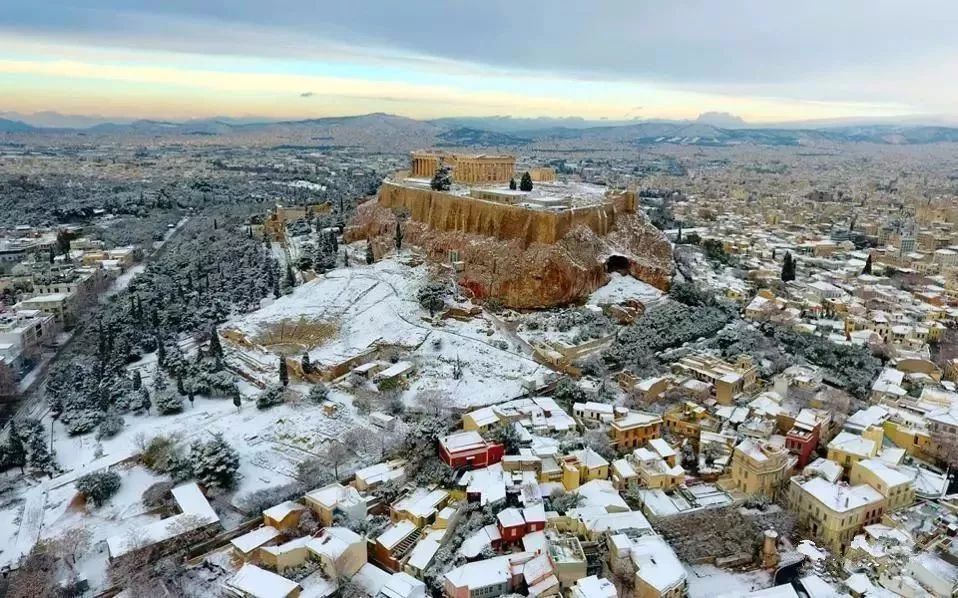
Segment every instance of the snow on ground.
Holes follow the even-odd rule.
[[[712,565],[691,565],[684,562],[688,584],[688,595],[692,598],[705,598],[714,596],[718,594],[729,595],[744,595],[756,590],[772,587],[772,579],[770,573],[761,569],[745,572],[734,572],[718,568]]]
[[[345,431],[363,422],[354,422],[348,412],[334,418],[326,417],[321,406],[304,401],[259,411],[248,400],[238,412],[230,400],[197,397],[194,406],[185,403],[183,413],[167,416],[126,414],[124,429],[114,438],[97,441],[94,434],[70,437],[59,422],[53,422],[55,456],[64,473],[52,479],[43,480],[23,490],[20,501],[9,503],[0,513],[0,530],[10,541],[0,553],[0,566],[8,564],[27,553],[39,538],[54,538],[72,527],[81,526],[90,530],[95,542],[155,520],[157,516],[146,513],[141,503],[142,492],[162,478],[137,465],[123,464],[140,451],[140,445],[161,434],[177,438],[184,447],[220,432],[240,454],[240,478],[233,496],[234,505],[251,491],[292,483],[297,463],[314,455],[328,439],[343,437]],[[122,480],[120,491],[105,506],[85,512],[72,510],[70,505],[76,494],[74,481],[84,474],[109,467],[119,468]],[[104,578],[106,561],[105,548],[96,547],[90,557],[95,562],[83,567],[93,583]],[[225,522],[238,520],[234,513],[219,513]],[[249,397],[253,389],[243,384],[240,389]],[[354,467],[340,467],[341,474]],[[356,467],[370,464],[357,461]],[[48,418],[43,424],[51,426]]]
[[[297,287],[294,292],[253,313],[226,324],[224,328],[234,328],[254,341],[269,332],[300,320],[331,323],[338,329],[331,338],[308,350],[312,363],[318,365],[338,363],[358,355],[377,344],[402,348],[401,359],[413,362],[417,368],[403,399],[411,403],[417,394],[426,389],[444,392],[459,406],[484,405],[511,399],[523,393],[522,378],[541,376],[544,369],[507,337],[496,331],[491,322],[479,317],[465,323],[451,319],[434,324],[424,319],[429,314],[417,303],[416,292],[427,276],[426,266],[410,267],[390,258],[373,264],[341,268]],[[261,350],[244,349],[244,361],[272,382],[275,357]],[[457,356],[464,375],[458,381],[452,376]]]
[[[629,300],[636,300],[646,305],[657,302],[665,295],[662,291],[646,283],[631,276],[612,272],[610,281],[590,295],[587,301],[587,305],[617,304]]]

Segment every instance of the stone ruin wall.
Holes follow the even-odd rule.
[[[412,220],[426,225],[431,229],[443,232],[460,232],[494,238],[501,241],[519,240],[524,247],[535,243],[555,244],[577,226],[586,226],[598,235],[603,236],[609,233],[615,225],[617,214],[634,208],[634,193],[625,192],[600,205],[568,209],[558,212],[531,209],[436,191],[409,187],[386,181],[380,187],[378,202],[383,207],[408,210]]]

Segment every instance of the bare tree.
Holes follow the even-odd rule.
[[[41,541],[36,544],[29,554],[22,560],[19,568],[12,576],[6,595],[10,598],[37,598],[43,596],[51,596],[56,594],[56,557],[48,542]]]
[[[67,530],[51,541],[51,547],[54,553],[67,564],[75,575],[77,561],[85,555],[91,547],[92,537],[92,532],[86,528],[80,527],[74,527]]]
[[[322,455],[329,464],[333,466],[334,470],[334,475],[338,480],[339,476],[339,467],[347,461],[350,455],[350,450],[345,444],[338,440],[332,440],[327,445]]]
[[[436,389],[425,389],[417,393],[416,398],[416,402],[420,409],[423,413],[437,417],[442,417],[447,412],[450,402],[444,393]]]

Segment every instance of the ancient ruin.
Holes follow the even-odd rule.
[[[460,284],[479,299],[494,297],[514,308],[539,308],[579,301],[606,283],[611,272],[624,272],[664,290],[668,288],[672,272],[671,245],[662,233],[651,225],[637,208],[635,192],[570,181],[555,181],[552,169],[537,169],[537,180],[532,191],[510,189],[507,181],[520,175],[513,171],[515,159],[501,156],[450,156],[414,151],[410,171],[398,171],[384,180],[376,199],[360,206],[344,235],[347,241],[369,239],[378,258],[393,248],[397,221],[403,232],[404,242],[420,248],[430,260],[453,269]],[[449,190],[437,191],[430,187],[431,173],[442,164],[450,168],[454,183]]]

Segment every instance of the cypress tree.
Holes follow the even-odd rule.
[[[781,274],[781,279],[783,282],[787,282],[795,280],[796,274],[796,265],[795,261],[792,257],[790,252],[787,252],[783,264]]]
[[[140,371],[138,369],[133,371],[133,390],[137,391],[141,388],[142,384],[142,379]]]
[[[375,259],[372,245],[370,240],[368,238],[367,241],[365,255],[366,264],[369,265],[373,264]]]
[[[232,393],[232,402],[239,412],[241,408],[241,397],[238,388],[234,387]]]
[[[288,372],[288,368],[285,357],[280,357],[279,362],[279,379],[281,383],[284,387],[288,385],[289,381]]]
[[[870,253],[866,260],[865,265],[861,273],[867,275],[872,275],[872,257]]]
[[[303,356],[301,360],[301,367],[304,374],[308,374],[312,373],[312,366],[310,358],[308,352],[304,352]]]
[[[396,224],[395,235],[395,244],[397,252],[401,251],[402,244],[403,238],[403,232],[401,226],[401,224],[398,220]]]
[[[215,325],[211,329],[209,348],[209,353],[216,361],[219,366],[222,362],[223,352],[219,337]]]
[[[21,438],[13,420],[11,422],[9,436],[6,448],[6,459],[9,464],[20,468],[22,474],[26,463],[26,453],[22,438]]]
[[[509,189],[512,190],[516,190],[517,188],[517,184],[514,177],[510,178],[509,185]]]
[[[290,288],[296,287],[296,279],[291,265],[287,263],[286,268],[286,285]]]
[[[525,192],[529,192],[533,190],[533,182],[529,173],[530,172],[524,172],[521,178],[519,185],[520,190]]]

